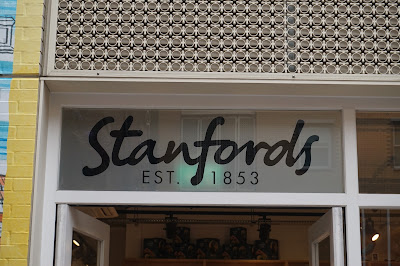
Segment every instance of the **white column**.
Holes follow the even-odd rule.
[[[361,266],[361,249],[360,226],[360,212],[358,204],[358,195],[359,191],[358,178],[357,144],[356,119],[356,114],[355,109],[342,109],[343,127],[343,132],[344,176],[345,192],[347,196],[346,219],[347,265],[357,266]]]

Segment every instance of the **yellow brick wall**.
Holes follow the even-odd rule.
[[[5,195],[3,219],[3,229],[0,250],[0,265],[27,265],[31,203],[35,142],[38,83],[38,78],[13,78],[10,89],[9,132],[7,146],[7,171],[5,185]]]
[[[41,44],[44,0],[17,0],[17,6],[13,74],[13,78],[11,82],[9,101],[9,132],[7,146],[7,171],[4,191],[3,228],[0,249],[0,266],[8,266],[27,265],[28,259],[28,253],[31,207],[32,185],[35,145],[37,106],[40,64],[40,54]]]
[[[26,75],[39,76],[39,67],[41,47],[41,40],[43,20],[43,12],[44,0],[17,0],[16,21],[15,42],[13,66],[13,75]],[[33,101],[37,99],[31,98],[29,99]],[[28,95],[24,95],[24,97],[29,97],[29,92]],[[21,84],[23,89],[24,84]],[[27,82],[33,82],[31,80]]]

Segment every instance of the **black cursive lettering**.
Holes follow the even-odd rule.
[[[247,166],[253,163],[257,154],[261,149],[266,150],[263,161],[266,166],[273,166],[280,162],[286,154],[285,162],[288,167],[292,167],[299,160],[304,153],[305,161],[303,167],[295,170],[296,175],[302,175],[306,173],[310,167],[311,163],[311,145],[320,139],[317,135],[310,136],[298,154],[294,158],[294,150],[304,125],[304,120],[298,120],[290,141],[284,140],[280,140],[271,146],[265,142],[260,142],[255,145],[254,141],[249,141],[240,147],[236,142],[229,140],[216,140],[212,139],[217,126],[222,126],[225,122],[224,117],[216,117],[209,124],[203,141],[194,141],[193,146],[201,149],[201,154],[196,158],[190,157],[188,144],[184,142],[180,143],[177,147],[174,141],[169,141],[165,154],[159,158],[154,155],[154,151],[157,143],[154,139],[147,139],[135,147],[127,158],[121,159],[119,154],[125,138],[132,137],[143,136],[142,130],[130,130],[133,120],[133,116],[128,116],[119,130],[114,130],[110,132],[110,136],[115,138],[112,154],[112,161],[115,166],[122,166],[128,164],[132,166],[139,164],[146,156],[150,164],[158,164],[162,162],[167,164],[173,161],[181,153],[186,164],[191,165],[197,165],[197,169],[195,174],[191,179],[191,184],[195,186],[201,183],[204,176],[204,172],[210,147],[215,146],[219,146],[214,155],[214,161],[218,164],[227,164],[233,161],[241,151],[246,150],[246,155],[245,159]],[[101,163],[98,167],[92,168],[86,166],[81,170],[85,176],[92,176],[97,175],[105,171],[108,167],[110,163],[110,157],[98,141],[97,133],[106,125],[115,121],[113,117],[107,117],[100,120],[92,129],[89,135],[89,143],[102,159]],[[148,178],[148,171],[143,171],[143,183],[149,183],[145,178]],[[156,175],[159,179],[156,183],[161,182],[162,178],[157,171]],[[173,171],[167,171],[171,182],[172,175]],[[230,152],[222,159],[222,154],[227,150]],[[257,177],[253,177],[258,181]]]
[[[99,155],[100,156],[102,160],[101,164],[97,167],[93,168],[88,168],[90,167],[86,166],[82,169],[82,173],[86,176],[94,176],[99,174],[103,172],[108,168],[110,161],[110,159],[107,153],[98,141],[97,136],[100,130],[105,126],[110,123],[114,122],[114,118],[112,117],[106,117],[102,119],[97,123],[95,125],[92,129],[89,134],[89,142],[90,144]]]

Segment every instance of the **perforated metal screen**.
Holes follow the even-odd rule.
[[[157,1],[106,0],[90,1],[59,0],[56,41],[55,70],[93,70],[229,72],[295,73],[372,74],[400,74],[400,43],[399,36],[400,0],[332,0],[310,1],[258,1],[254,0],[240,1],[195,1],[191,0]]]

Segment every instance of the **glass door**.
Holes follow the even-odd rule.
[[[78,266],[82,265],[91,266],[109,266],[109,260],[110,226],[84,213],[73,208],[66,204],[60,204],[57,209],[57,236],[56,243],[55,266]]]
[[[343,229],[343,216],[341,207],[334,207],[311,226],[308,232],[310,256],[310,266],[344,266],[344,252]]]

